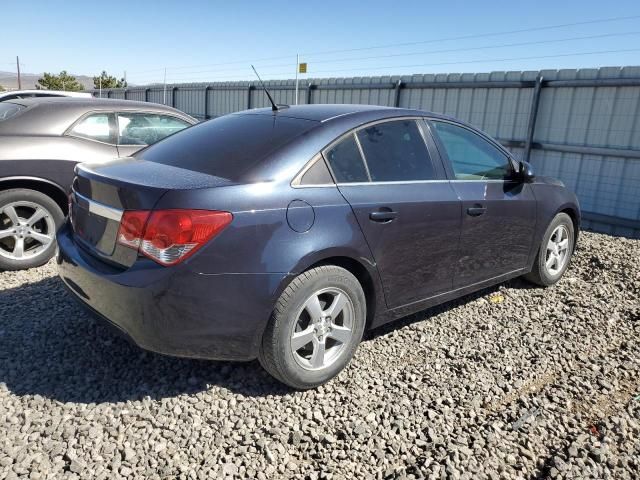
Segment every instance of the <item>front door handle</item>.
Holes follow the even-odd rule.
[[[486,211],[486,207],[480,204],[476,204],[473,206],[468,208],[467,210],[467,214],[471,216],[478,216],[483,215]]]
[[[382,223],[386,223],[391,221],[397,217],[397,212],[393,211],[374,211],[369,214],[369,218],[373,221]]]

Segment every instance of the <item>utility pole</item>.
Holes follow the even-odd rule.
[[[18,85],[18,89],[20,90],[22,89],[21,78],[20,66],[19,57],[17,56],[16,55],[17,73]]]
[[[99,80],[99,98],[102,98],[102,75],[100,75]]]
[[[164,73],[164,81],[163,98],[163,104],[166,105],[166,85],[167,87],[166,80],[166,72],[167,70],[165,66]]]
[[[124,70],[124,74],[123,79],[126,87],[126,80],[127,76],[126,74],[126,70]]]
[[[296,57],[296,67],[295,88],[295,105],[298,105],[299,88],[298,86],[299,84],[298,80],[299,64],[299,54],[297,54]]]

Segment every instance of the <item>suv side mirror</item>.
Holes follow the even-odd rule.
[[[533,180],[535,176],[533,169],[530,163],[521,160],[518,164],[518,171],[517,173],[520,180],[524,182],[529,182]]]

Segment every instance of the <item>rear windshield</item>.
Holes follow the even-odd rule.
[[[21,105],[8,102],[0,102],[0,121],[6,120],[12,117],[20,111],[26,107]]]
[[[159,142],[134,155],[145,160],[186,169],[233,180],[237,179],[271,153],[314,126],[316,122],[290,118],[259,114],[236,114],[221,117],[189,128]]]

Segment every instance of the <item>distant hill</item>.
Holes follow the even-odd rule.
[[[13,72],[0,71],[0,85],[6,89],[11,90],[18,88],[17,74]],[[21,73],[22,83],[22,89],[35,89],[38,80],[44,74]],[[88,89],[93,89],[93,78],[85,75],[74,75],[77,80]]]

